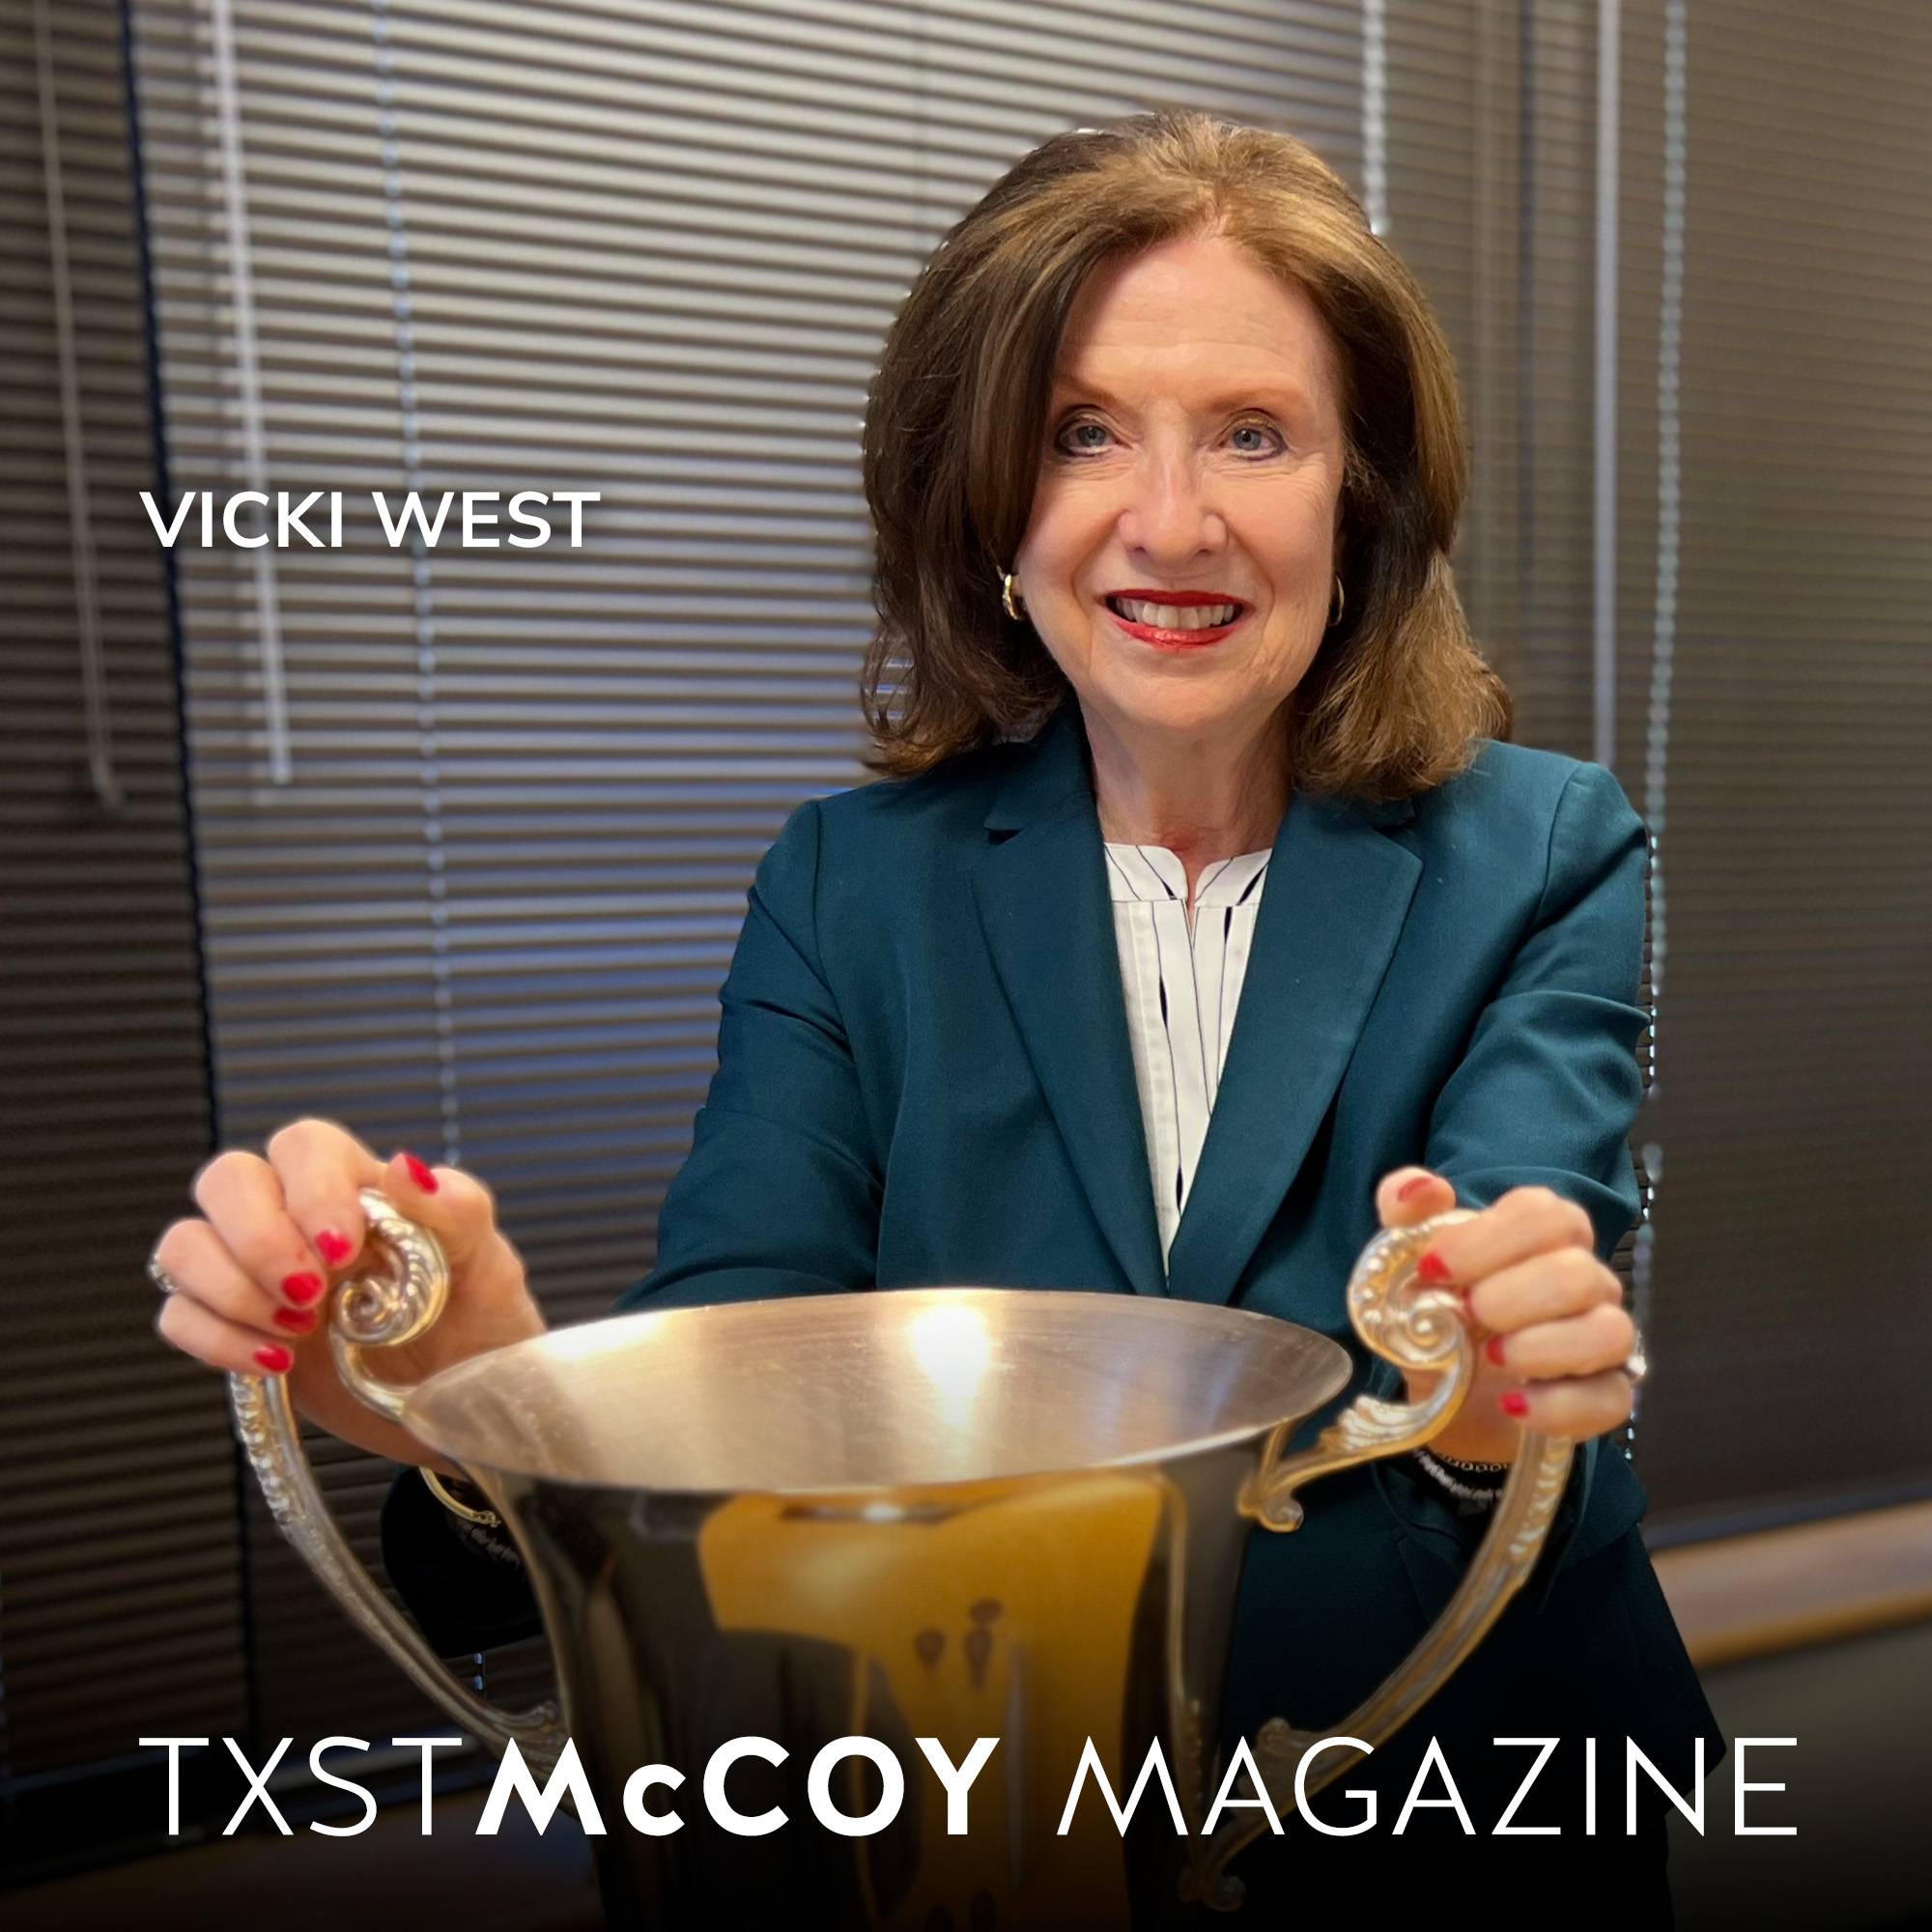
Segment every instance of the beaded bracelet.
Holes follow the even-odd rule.
[[[445,1518],[451,1532],[479,1554],[497,1564],[520,1570],[524,1567],[521,1552],[501,1533],[472,1522],[466,1521],[451,1514]]]
[[[1458,1459],[1440,1458],[1424,1446],[1419,1446],[1412,1453],[1417,1462],[1439,1487],[1462,1501],[1484,1504],[1492,1503],[1502,1492],[1503,1485],[1499,1483],[1492,1487],[1476,1488],[1463,1483],[1451,1473],[1451,1468],[1469,1473],[1507,1472],[1511,1465],[1507,1463],[1463,1462]]]

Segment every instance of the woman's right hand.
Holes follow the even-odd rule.
[[[480,1180],[457,1168],[429,1169],[400,1151],[386,1165],[343,1127],[329,1120],[301,1119],[280,1128],[267,1143],[267,1159],[241,1149],[217,1153],[196,1175],[191,1195],[206,1218],[185,1218],[166,1228],[153,1257],[180,1288],[164,1295],[155,1327],[171,1346],[217,1370],[284,1374],[298,1412],[340,1438],[386,1458],[459,1476],[462,1470],[409,1433],[374,1412],[342,1382],[316,1319],[324,1294],[362,1260],[367,1227],[358,1192],[374,1186],[407,1217],[436,1235],[450,1266],[450,1291],[443,1312],[425,1336],[410,1344],[365,1350],[365,1364],[378,1378],[406,1385],[469,1357],[548,1330],[528,1289],[523,1260],[496,1226],[494,1195]]]

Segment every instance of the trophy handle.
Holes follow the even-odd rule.
[[[1271,1530],[1292,1531],[1303,1519],[1296,1492],[1321,1476],[1411,1449],[1435,1436],[1459,1408],[1472,1378],[1473,1353],[1456,1294],[1418,1283],[1414,1264],[1439,1229],[1473,1216],[1459,1208],[1413,1226],[1381,1231],[1362,1251],[1348,1285],[1347,1302],[1357,1334],[1375,1353],[1408,1370],[1440,1372],[1442,1378],[1428,1400],[1415,1404],[1360,1395],[1304,1451],[1281,1453],[1292,1423],[1278,1428],[1241,1496],[1241,1511]],[[1572,1439],[1526,1431],[1482,1543],[1450,1601],[1415,1650],[1360,1706],[1321,1735],[1359,1741],[1327,1748],[1304,1786],[1311,1797],[1379,1747],[1438,1690],[1492,1627],[1535,1564],[1565,1490],[1574,1447]],[[1187,1889],[1214,1910],[1233,1910],[1243,1896],[1240,1881],[1226,1874],[1227,1861],[1268,1827],[1250,1810],[1217,1828],[1205,1844]],[[1275,1718],[1261,1727],[1253,1758],[1270,1804],[1282,1817],[1294,1810],[1296,1768],[1318,1738]]]
[[[466,1733],[476,1734],[500,1758],[513,1741],[531,1769],[546,1779],[563,1750],[566,1735],[555,1700],[546,1700],[521,1714],[502,1712],[472,1693],[448,1670],[411,1623],[396,1610],[353,1553],[327,1510],[303,1449],[284,1377],[231,1372],[227,1378],[235,1428],[279,1528],[348,1613]],[[365,1187],[358,1197],[369,1222],[368,1264],[339,1283],[324,1307],[327,1337],[340,1377],[371,1408],[400,1425],[409,1391],[379,1380],[362,1366],[362,1349],[413,1341],[440,1316],[450,1289],[446,1259],[435,1235],[404,1217],[381,1192]]]

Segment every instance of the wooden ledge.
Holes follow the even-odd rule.
[[[1700,1670],[1932,1618],[1932,1502],[1920,1502],[1669,1548],[1653,1556],[1654,1567],[1693,1662]]]

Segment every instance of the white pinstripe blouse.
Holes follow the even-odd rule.
[[[1192,930],[1187,918],[1185,868],[1177,854],[1159,846],[1108,843],[1105,847],[1121,970],[1164,1261],[1168,1254],[1194,1175],[1221,1076],[1247,964],[1270,851],[1253,852],[1219,862],[1204,869],[1197,888]]]

